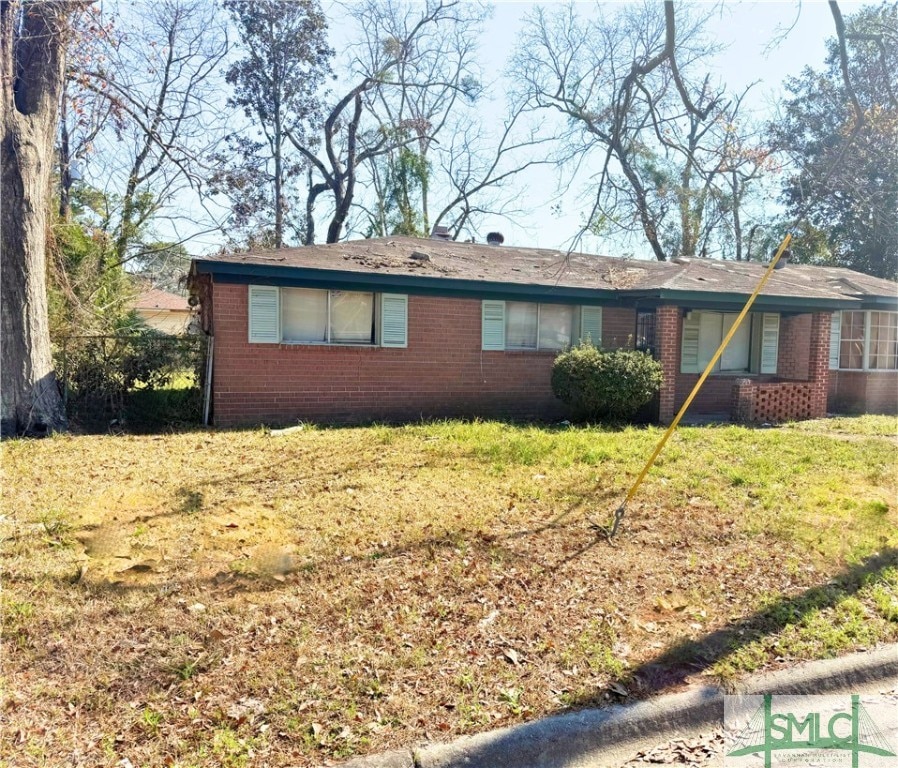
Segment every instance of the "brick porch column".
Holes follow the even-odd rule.
[[[831,313],[825,312],[813,313],[812,318],[809,345],[808,378],[811,388],[810,418],[821,418],[826,416],[826,411],[828,392],[829,358],[829,352],[831,321]]]
[[[738,423],[749,423],[753,421],[754,417],[754,399],[755,391],[754,382],[750,379],[738,379],[734,383],[733,390],[732,419]]]
[[[656,313],[656,351],[657,357],[662,366],[663,380],[659,395],[659,421],[663,424],[669,424],[675,416],[676,379],[679,366],[680,350],[679,330],[680,326],[680,308],[673,306],[659,306]]]

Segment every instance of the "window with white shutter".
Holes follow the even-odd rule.
[[[832,316],[829,355],[829,370],[835,370],[839,368],[839,361],[841,338],[841,312],[834,312]]]
[[[393,294],[382,294],[381,299],[381,343],[382,347],[401,348],[407,347],[408,301],[407,295]]]
[[[580,314],[580,341],[583,342],[589,340],[594,347],[601,347],[602,343],[602,308],[594,306],[582,306]]]
[[[777,370],[777,365],[779,338],[780,315],[776,313],[763,313],[762,328],[760,374],[775,374]]]
[[[505,350],[505,301],[482,301],[482,350]]]
[[[260,286],[250,285],[248,292],[248,302],[249,332],[248,339],[250,343],[279,343],[280,335],[279,288],[271,286]]]
[[[385,347],[407,347],[407,296],[400,294],[382,294],[378,300],[374,293],[319,289],[283,288],[250,285],[248,289],[248,334],[250,343],[329,344],[372,345],[378,342]],[[375,317],[375,306],[379,306],[379,311]]]
[[[576,340],[574,333],[577,314],[574,306],[565,304],[544,304],[531,302],[484,300],[482,304],[482,350],[508,351],[557,351],[568,347]],[[598,346],[601,341],[601,307],[583,307],[581,325]]]

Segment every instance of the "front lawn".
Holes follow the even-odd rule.
[[[2,765],[17,766],[99,765],[182,766],[302,765],[495,727],[572,707],[640,697],[702,678],[728,682],[751,670],[898,641],[898,528],[895,417],[864,417],[863,423],[839,419],[777,429],[685,428],[674,437],[629,510],[615,545],[595,536],[586,517],[606,522],[662,433],[657,429],[552,428],[453,422],[408,426],[299,431],[274,437],[263,430],[124,437],[65,437],[3,444],[3,532]]]

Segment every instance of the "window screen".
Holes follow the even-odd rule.
[[[890,312],[872,311],[870,319],[869,369],[880,369],[895,370],[898,366],[898,313]]]
[[[331,328],[330,341],[336,343],[362,343],[369,344],[374,342],[374,297],[372,293],[367,293],[336,291],[331,291],[331,306],[330,310]]]
[[[534,303],[516,302],[506,302],[506,332],[505,345],[506,349],[536,349],[537,343],[538,305]]]
[[[282,339],[286,342],[322,343],[327,341],[327,308],[328,292],[324,290],[295,288],[281,289],[281,307]]]
[[[864,311],[847,311],[842,313],[840,352],[840,368],[847,369],[862,369],[864,353],[864,335],[865,315]]]
[[[573,307],[564,305],[552,305],[542,304],[539,309],[539,349],[557,350],[569,346],[571,342],[573,321]]]

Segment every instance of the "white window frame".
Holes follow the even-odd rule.
[[[542,309],[543,305],[571,307],[571,346],[576,344],[581,324],[582,306],[570,304],[546,302],[524,302],[515,300],[511,303],[535,304],[537,308],[536,343],[535,347],[508,347],[506,343],[507,331],[507,320],[506,301],[500,300],[482,300],[481,305],[481,351],[500,351],[525,353],[538,352],[561,352],[565,348],[551,347],[541,347],[539,343],[540,338]],[[497,325],[488,330],[488,324],[492,323],[496,324],[500,323],[499,314],[501,311],[501,334]],[[590,307],[596,309],[601,311],[601,307]],[[596,346],[600,345],[600,338]],[[601,314],[599,322],[601,325]]]
[[[332,291],[341,289],[331,289],[313,288],[326,292],[326,340],[319,341],[285,340],[283,336],[283,321],[281,315],[283,304],[283,291],[290,290],[290,286],[280,287],[274,286],[248,285],[247,319],[250,343],[271,343],[292,346],[315,346],[408,348],[408,294],[382,293],[371,291],[344,291],[350,293],[364,293],[373,295],[373,342],[350,342],[332,341],[331,336],[331,307]],[[262,341],[253,338],[254,317],[253,310],[253,298],[254,294],[269,295],[273,289],[277,292],[277,339],[271,338]],[[384,317],[383,297],[388,297],[395,305],[397,300],[404,301],[404,317],[400,318],[404,329],[404,338],[395,335],[385,341],[383,337]]]
[[[898,315],[898,312],[890,310],[843,310],[833,315],[838,317],[838,323],[833,322],[831,326],[831,335],[830,340],[831,348],[838,335],[839,351],[837,367],[832,366],[832,355],[830,361],[830,370],[861,372],[879,372],[898,371],[898,368],[874,368],[870,366],[870,357],[872,338],[872,316],[874,312],[881,312],[891,315]],[[842,367],[841,344],[843,339],[845,325],[843,315],[848,312],[863,313],[863,338],[862,367]]]

